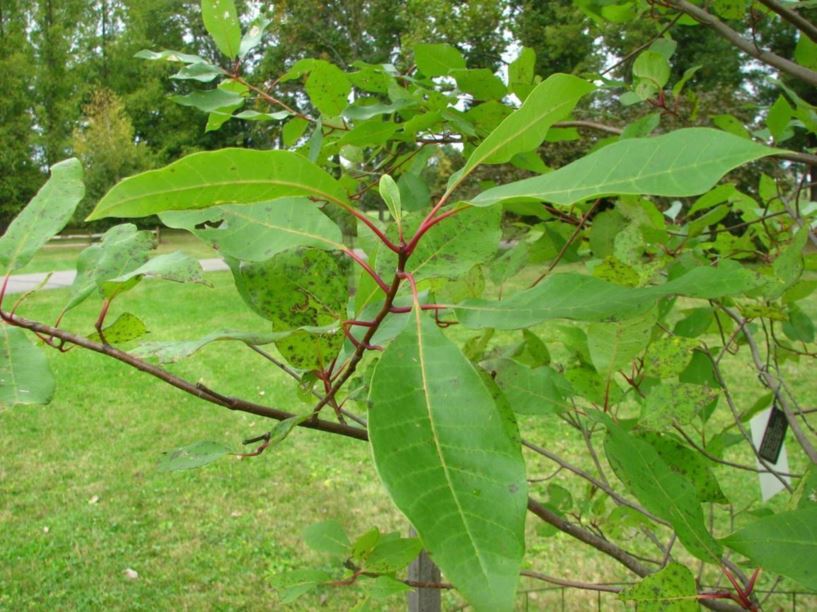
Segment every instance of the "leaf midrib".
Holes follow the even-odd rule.
[[[304,184],[280,180],[259,180],[236,180],[209,182],[194,186],[160,190],[129,197],[121,198],[98,212],[102,213],[142,199],[169,194],[177,194],[199,190],[205,190],[218,187],[233,186],[261,185],[266,186],[279,185],[299,188],[306,192],[312,193],[327,201],[343,205],[343,201],[332,195]],[[190,210],[194,208],[209,208],[210,206],[247,203],[239,200],[222,201],[195,207],[179,209],[176,210]]]
[[[452,482],[447,463],[439,443],[439,438],[433,417],[433,409],[431,403],[430,389],[427,376],[422,327],[421,309],[416,302],[413,310],[416,324],[418,343],[418,363],[421,375],[424,400],[436,453],[439,459],[449,489],[454,500],[462,523],[468,536],[468,541],[474,551],[483,575],[487,580],[488,589],[494,591],[489,573],[485,566],[481,552],[474,542],[469,523]]]

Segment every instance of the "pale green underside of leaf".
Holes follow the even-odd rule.
[[[657,137],[626,139],[605,147],[551,173],[489,189],[471,200],[469,204],[476,206],[489,206],[502,201],[542,201],[568,206],[587,199],[611,195],[637,194],[671,197],[681,197],[698,195],[711,189],[724,174],[745,163],[777,153],[777,149],[770,148],[722,131],[709,128],[686,128]]]
[[[346,202],[346,195],[339,183],[322,169],[298,154],[286,151],[265,151],[228,148],[215,151],[194,153],[163,168],[147,172],[125,179],[110,190],[100,201],[87,220],[94,220],[106,217],[140,217],[165,211],[198,209],[227,204],[250,204],[294,196],[304,196],[337,203]]]
[[[814,561],[817,557],[817,507],[779,513],[756,521],[722,540],[728,547],[747,557],[760,568],[791,578],[809,589],[817,591],[817,565]]]
[[[691,554],[704,561],[718,562],[721,552],[721,546],[707,531],[700,502],[693,486],[669,467],[649,444],[632,436],[610,420],[606,419],[608,433],[605,439],[605,450],[609,460],[617,475],[645,508],[669,522],[674,529],[680,541]]]
[[[387,348],[376,368],[370,391],[369,430],[376,467],[395,504],[407,515],[443,572],[477,610],[512,610],[524,545],[524,525],[526,502],[525,468],[512,418],[500,412],[477,372],[455,345],[444,336],[431,319],[414,312],[414,320]]]
[[[153,278],[183,283],[209,284],[205,281],[201,266],[197,260],[189,255],[178,251],[168,254],[157,256],[136,269],[110,280],[106,280],[99,285],[104,297],[111,298],[133,287],[143,278]]]
[[[594,277],[576,274],[558,274],[549,277],[534,287],[499,301],[469,300],[453,307],[460,322],[470,328],[518,329],[532,326],[547,320],[564,318],[585,321],[619,321],[647,313],[661,297],[677,294],[706,299],[715,299],[744,292],[756,286],[758,282],[753,274],[738,266],[724,261],[720,267],[699,267],[678,278],[660,285],[641,288],[633,288],[616,285]]]
[[[294,330],[278,332],[248,332],[224,330],[213,332],[199,339],[180,341],[155,341],[142,343],[138,348],[132,351],[134,355],[144,358],[151,357],[156,358],[163,363],[172,363],[187,358],[211,343],[222,341],[237,341],[253,346],[269,344],[285,338],[298,330]],[[332,333],[338,330],[336,326],[325,326],[323,327],[307,327],[299,329],[313,333]]]
[[[47,359],[40,349],[31,343],[21,329],[0,324],[0,407],[10,407],[20,404],[49,404],[54,392],[55,384]]]
[[[562,375],[555,370],[547,366],[531,368],[512,360],[505,360],[501,363],[495,379],[497,384],[502,390],[513,411],[519,414],[539,415],[556,414],[572,409],[573,405],[568,399],[573,393],[571,386]]]
[[[220,51],[230,59],[234,59],[238,54],[241,41],[241,34],[240,25],[233,0],[202,0],[201,5],[202,17],[205,27]]]
[[[70,219],[77,205],[84,196],[83,173],[81,164],[77,159],[73,158],[55,164],[51,169],[51,177],[9,226],[0,240],[0,269],[4,274],[8,274],[26,265],[34,255],[47,241],[61,230]]]
[[[552,124],[568,117],[580,98],[594,90],[594,86],[586,81],[574,76],[563,74],[554,74],[536,87],[529,95],[521,107],[502,121],[473,152],[463,168],[451,178],[449,190],[480,164],[496,164],[508,162],[514,155],[535,149],[543,140]]]
[[[224,255],[247,261],[264,261],[282,251],[299,246],[312,246],[325,249],[344,249],[340,228],[318,209],[317,205],[304,198],[287,198],[272,202],[245,206],[235,205],[220,207],[223,212],[223,225],[217,229],[194,230],[195,235],[208,242]]]

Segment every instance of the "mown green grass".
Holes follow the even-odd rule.
[[[162,474],[155,469],[162,452],[200,440],[214,440],[240,447],[240,439],[268,430],[270,421],[212,406],[101,356],[74,349],[66,354],[48,352],[59,386],[53,403],[44,407],[18,407],[0,412],[0,609],[278,609],[272,575],[289,569],[337,567],[304,546],[299,536],[306,525],[330,518],[338,519],[353,536],[371,528],[406,531],[407,524],[392,507],[377,479],[366,445],[355,440],[299,429],[280,448],[248,461],[227,458],[200,470]],[[125,310],[139,314],[151,331],[151,339],[190,339],[217,328],[262,330],[267,324],[242,305],[227,273],[208,274],[213,288],[145,282],[115,304],[110,320]],[[296,412],[309,410],[288,379],[244,346],[218,342],[171,370],[220,391]],[[632,580],[631,576],[602,555],[563,536],[550,537],[534,520],[529,520],[528,566],[544,573],[589,581]],[[594,469],[580,436],[556,420],[522,420],[523,433],[585,468]],[[736,508],[744,508],[759,496],[756,475],[718,468],[717,473]],[[741,406],[750,406],[760,389],[743,353],[725,364]],[[332,589],[300,599],[291,609],[350,609],[358,598],[352,589]],[[20,309],[24,315],[51,321],[67,298],[65,290],[38,293]],[[562,472],[549,480],[532,484],[532,494],[543,499],[549,483],[567,487],[579,503],[589,490]],[[99,305],[91,300],[71,313],[63,325],[79,332],[90,332]],[[813,397],[815,383],[802,366],[786,365],[800,390]],[[528,473],[533,480],[551,476],[556,466],[529,454]],[[641,533],[626,530],[613,539],[655,556]],[[596,603],[596,594],[568,592],[567,609],[584,609]],[[560,601],[559,592],[532,594],[529,604],[534,609],[549,609]],[[734,449],[730,460],[752,463],[747,449]],[[603,610],[622,607],[613,596],[603,596]],[[383,604],[391,610],[405,607],[399,597]],[[452,335],[462,340],[473,334],[452,327]],[[458,606],[455,596],[446,595],[446,608]],[[128,567],[139,573],[134,581],[123,574]],[[802,469],[804,461],[795,455],[792,469]],[[727,419],[722,405],[716,418]],[[817,302],[806,305],[813,315]]]
[[[24,267],[16,272],[20,274],[66,270],[74,269],[79,253],[90,244],[87,240],[71,240],[64,242],[52,241],[42,249],[32,261]],[[183,250],[190,255],[200,258],[209,258],[217,256],[216,252],[210,247],[187,232],[164,229],[161,234],[161,238],[153,254],[155,255],[167,253],[177,250]]]

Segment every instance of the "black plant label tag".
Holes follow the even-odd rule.
[[[770,463],[777,463],[783,444],[788,425],[785,413],[781,410],[775,404],[771,410],[764,434],[760,445],[758,451],[759,456]]]

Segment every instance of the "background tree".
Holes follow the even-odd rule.
[[[153,165],[150,153],[144,142],[136,142],[134,128],[120,98],[110,90],[98,89],[92,93],[90,102],[83,107],[83,118],[73,134],[72,145],[75,154],[86,168],[85,177],[86,193],[85,198],[76,211],[72,223],[81,223],[90,212],[98,200],[115,184],[123,178],[136,173]]]

